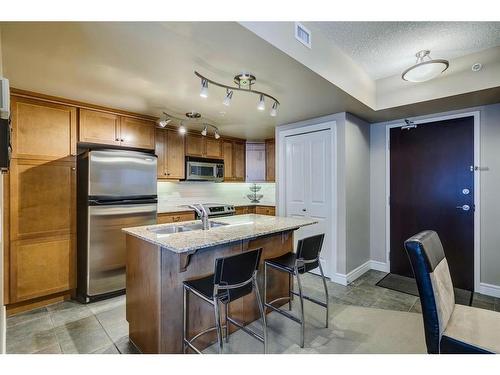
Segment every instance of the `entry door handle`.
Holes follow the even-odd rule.
[[[470,210],[470,206],[465,204],[465,205],[460,206],[456,206],[456,209],[460,209],[464,211],[468,211]]]

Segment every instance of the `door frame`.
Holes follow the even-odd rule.
[[[331,219],[330,254],[328,254],[328,261],[324,270],[325,276],[332,278],[337,272],[336,267],[338,251],[337,238],[338,213],[337,196],[337,163],[338,159],[336,121],[334,120],[326,120],[324,122],[296,127],[296,128],[280,130],[277,128],[277,150],[278,157],[276,161],[278,166],[277,183],[277,197],[278,199],[277,212],[279,216],[286,216],[286,152],[285,141],[286,137],[318,132],[326,130],[330,130],[330,141],[332,162],[331,163]]]
[[[480,288],[480,269],[481,265],[480,258],[480,206],[480,157],[480,111],[471,111],[462,113],[438,116],[411,120],[416,125],[423,125],[440,121],[468,117],[473,117],[474,125],[474,208],[474,291],[477,292]],[[386,160],[386,184],[385,186],[386,198],[386,257],[387,271],[390,272],[390,238],[391,233],[390,218],[390,142],[390,129],[405,126],[406,122],[398,122],[398,123],[386,125],[386,148],[385,152]]]

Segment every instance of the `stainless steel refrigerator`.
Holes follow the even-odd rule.
[[[92,150],[78,156],[78,204],[77,213],[78,221],[77,294],[79,300],[86,303],[124,293],[125,289],[125,271],[126,253],[125,236],[121,229],[127,227],[155,224],[157,211],[157,159],[155,155],[135,151],[113,150]]]

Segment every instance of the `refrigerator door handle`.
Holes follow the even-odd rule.
[[[96,206],[103,205],[101,206],[109,205],[113,205],[134,204],[146,204],[157,203],[157,199],[155,198],[151,198],[149,199],[132,199],[110,200],[99,200],[91,199],[88,201],[90,206]]]

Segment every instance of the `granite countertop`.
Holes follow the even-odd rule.
[[[194,211],[186,205],[171,205],[171,206],[160,203],[159,202],[157,212],[158,214],[167,213],[172,213],[190,211]],[[247,202],[249,203],[241,203],[231,204],[236,207],[257,206],[275,207],[275,204],[265,203],[253,203]]]
[[[246,239],[250,239],[269,234],[277,233],[290,230],[294,230],[304,226],[315,224],[318,221],[308,219],[250,214],[245,215],[230,216],[213,219],[210,221],[222,223],[227,223],[228,225],[218,227],[207,230],[198,230],[167,234],[159,234],[149,230],[150,229],[172,226],[176,226],[188,223],[200,222],[199,220],[173,224],[163,224],[121,229],[126,233],[134,236],[177,253],[181,253]]]

